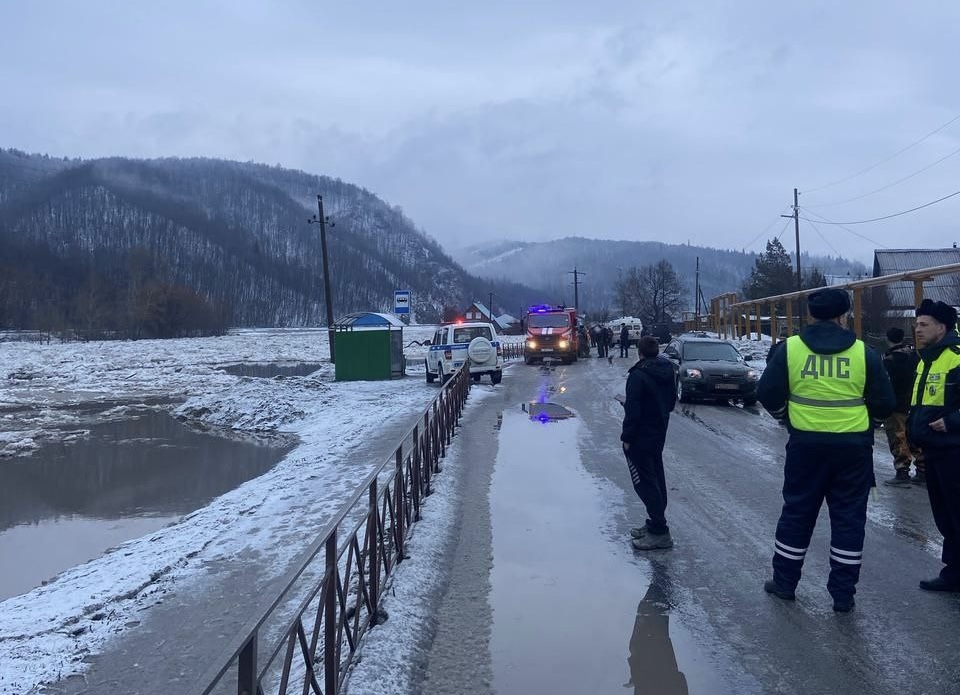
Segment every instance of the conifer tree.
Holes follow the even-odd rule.
[[[783,294],[796,290],[796,277],[793,271],[790,257],[778,238],[768,240],[765,251],[759,255],[755,262],[755,266],[743,287],[744,296],[748,299],[754,299]]]

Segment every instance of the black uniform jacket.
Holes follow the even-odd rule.
[[[911,408],[907,427],[908,439],[912,444],[925,448],[960,448],[960,366],[947,373],[943,406],[915,406]],[[918,390],[926,389],[928,372],[931,364],[947,349],[960,351],[960,339],[955,331],[949,331],[938,344],[920,349],[920,356],[923,368],[917,386]],[[947,432],[937,432],[929,427],[930,423],[941,418],[945,420]]]
[[[764,407],[777,419],[787,418],[789,390],[789,378],[787,366],[787,350],[785,346],[775,350],[759,382],[757,395]],[[880,356],[872,348],[866,347],[866,378],[864,398],[869,415],[875,423],[889,417],[895,406],[894,392]],[[820,354],[835,354],[851,348],[857,338],[855,334],[832,321],[819,321],[801,330],[800,337],[811,350]],[[787,420],[792,442],[836,444],[873,444],[874,436],[872,427],[862,432],[844,433],[812,432],[795,430]]]
[[[917,352],[910,346],[901,343],[891,347],[884,356],[883,363],[886,368],[892,384],[896,398],[896,412],[905,413],[909,412],[912,392],[916,374],[916,369],[919,359]]]
[[[628,372],[621,440],[632,445],[662,447],[666,436],[669,414],[674,408],[676,397],[674,365],[666,358],[656,357],[640,359]]]

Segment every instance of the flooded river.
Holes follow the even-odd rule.
[[[209,503],[212,499],[270,470],[290,448],[290,443],[267,446],[205,434],[186,427],[161,409],[146,408],[131,410],[121,419],[82,425],[90,434],[74,441],[51,443],[29,456],[0,460],[0,566],[0,601],[32,589],[62,571],[99,556],[109,548],[151,532]]]

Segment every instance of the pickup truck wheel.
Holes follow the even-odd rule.
[[[432,383],[436,380],[436,375],[431,373],[429,370],[429,366],[425,359],[425,363],[426,381],[428,383]]]
[[[438,365],[438,373],[439,379],[441,384],[445,384],[449,379],[450,377],[444,373],[443,367],[440,365]]]

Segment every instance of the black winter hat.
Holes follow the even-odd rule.
[[[810,315],[819,320],[829,320],[845,314],[850,308],[849,296],[845,290],[833,288],[826,288],[812,293],[808,296],[808,308]]]
[[[887,339],[892,343],[897,344],[902,342],[904,338],[904,332],[901,328],[897,327],[891,327],[886,334]]]
[[[941,301],[934,301],[930,299],[924,299],[916,310],[916,316],[926,315],[930,316],[939,322],[945,325],[948,331],[955,328],[957,320],[957,311],[952,307]]]

